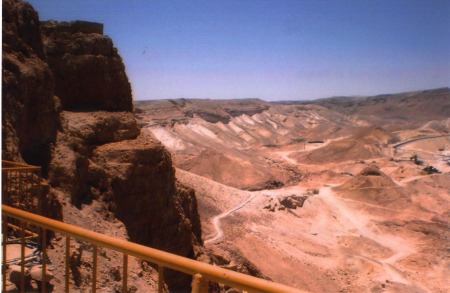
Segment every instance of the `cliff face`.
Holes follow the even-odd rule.
[[[55,92],[60,98],[64,109],[71,110],[95,110],[132,111],[132,100],[131,87],[126,74],[124,65],[121,58],[109,37],[103,35],[103,24],[79,21],[65,22],[45,21],[41,25],[44,48],[48,59],[48,63],[55,76],[56,86]]]
[[[104,219],[119,219],[125,223],[130,240],[188,257],[194,257],[195,247],[201,243],[201,229],[194,192],[177,182],[170,155],[159,142],[141,135],[132,111],[131,90],[122,61],[110,38],[102,35],[102,24],[83,22],[43,22],[40,28],[38,16],[31,6],[20,1],[4,0],[3,5],[3,61],[2,100],[3,158],[40,165],[48,171],[49,193],[59,197],[63,204],[63,214],[69,202],[79,208],[84,204],[100,204]],[[173,288],[189,287],[190,279],[168,271],[165,278],[168,285]],[[63,215],[66,222],[81,225],[79,215],[76,220],[73,211]]]
[[[195,257],[196,246],[201,244],[201,229],[196,200],[193,190],[182,186],[176,179],[170,154],[161,144],[148,137],[139,134],[132,112],[107,112],[103,111],[85,112],[73,112],[63,111],[61,115],[63,124],[63,131],[58,134],[57,142],[53,152],[49,175],[50,184],[70,196],[72,204],[81,208],[84,204],[90,204],[94,201],[99,202],[104,206],[105,218],[115,217],[124,223],[131,241],[191,258]],[[184,288],[190,284],[190,277],[168,271],[164,279],[171,288]]]
[[[57,130],[59,126],[59,101],[54,95],[54,84],[51,72],[46,62],[41,40],[38,16],[30,4],[8,0],[3,2],[2,34],[3,38],[2,47],[2,140],[3,147],[2,152],[2,158],[7,160],[20,161],[24,160],[31,164],[42,165],[45,172],[49,161],[51,145],[55,140]]]
[[[193,258],[195,254],[194,246],[185,244],[201,244],[201,231],[196,199],[193,190],[183,186],[175,180],[175,174],[170,155],[162,145],[148,137],[141,136],[135,140],[106,144],[95,148],[92,159],[93,163],[89,167],[89,178],[93,178],[92,187],[102,195],[104,201],[109,202],[109,210],[126,225],[130,238],[134,241],[158,249]],[[191,282],[189,276],[167,270],[167,282],[172,289],[183,289]]]
[[[97,147],[92,158],[93,162],[89,168],[89,177],[93,179],[92,183],[101,193],[105,201],[110,202],[109,208],[130,228],[130,237],[153,247],[164,248],[174,252],[181,252],[185,255],[192,255],[192,251],[187,250],[178,243],[170,240],[179,237],[185,238],[183,242],[192,242],[186,232],[179,233],[180,229],[187,232],[192,224],[188,217],[183,219],[182,214],[192,215],[196,208],[196,201],[192,193],[184,189],[177,188],[175,174],[170,155],[161,144],[142,136],[132,141],[112,143]],[[188,204],[184,204],[186,200],[190,200]],[[164,209],[164,213],[159,212]]]
[[[134,139],[139,135],[139,130],[136,125],[136,122],[131,112],[108,112],[104,111],[82,112],[72,112],[64,111],[61,113],[62,131],[57,134],[57,142],[52,153],[52,158],[49,170],[49,179],[52,186],[58,187],[64,190],[71,198],[71,202],[75,205],[79,206],[84,202],[92,200],[92,193],[90,189],[88,174],[88,169],[92,153],[96,146],[112,142]]]

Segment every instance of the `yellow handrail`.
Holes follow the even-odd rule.
[[[56,231],[75,238],[89,242],[96,245],[114,250],[151,262],[160,266],[176,270],[194,276],[198,274],[209,281],[220,283],[236,288],[253,292],[261,292],[294,293],[307,292],[301,290],[277,283],[225,269],[155,249],[95,232],[34,214],[14,208],[8,206],[2,205],[2,212],[4,216],[9,216],[38,226],[45,229]]]
[[[2,170],[10,170],[14,171],[27,170],[27,171],[32,170],[39,170],[42,169],[38,166],[30,165],[23,163],[14,162],[12,161],[2,160]]]

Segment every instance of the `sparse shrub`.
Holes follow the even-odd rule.
[[[442,173],[439,170],[432,166],[428,166],[423,169],[427,174],[429,174]]]

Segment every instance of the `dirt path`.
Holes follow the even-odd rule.
[[[394,149],[398,149],[402,147],[403,146],[416,141],[421,140],[435,139],[438,138],[446,137],[450,136],[450,135],[439,135],[437,136],[421,137],[408,140],[398,143],[392,146]]]
[[[401,270],[396,267],[396,262],[415,252],[415,248],[409,243],[403,239],[396,236],[378,232],[376,226],[372,225],[370,216],[359,212],[356,210],[351,208],[342,200],[336,197],[330,187],[326,187],[321,189],[318,196],[328,207],[339,223],[344,223],[348,233],[355,235],[356,234],[376,242],[382,246],[389,248],[393,253],[387,258],[380,260],[371,259],[383,267],[386,277],[394,281],[405,284],[409,284],[409,282],[404,276]],[[368,256],[363,256],[364,258],[368,258]]]
[[[291,164],[296,165],[298,164],[297,160],[290,158],[289,155],[298,151],[279,151],[275,153],[277,154],[277,155],[287,162]]]
[[[219,215],[212,218],[212,223],[216,232],[212,235],[208,236],[204,242],[206,244],[208,244],[216,241],[221,238],[222,238],[223,234],[223,230],[220,226],[220,220],[227,217],[228,216],[234,212],[242,208],[246,205],[253,199],[254,199],[256,195],[255,194],[251,194],[246,200],[237,206]]]

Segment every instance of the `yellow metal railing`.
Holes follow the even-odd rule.
[[[307,292],[295,288],[218,267],[155,249],[88,230],[34,214],[11,207],[2,205],[2,224],[5,229],[7,218],[12,218],[18,220],[22,229],[22,247],[25,243],[25,232],[24,225],[29,224],[36,225],[43,231],[42,240],[42,252],[45,257],[46,253],[46,237],[45,233],[46,229],[64,234],[66,238],[66,270],[65,279],[66,292],[69,292],[69,266],[70,244],[71,238],[85,241],[93,245],[93,261],[92,292],[96,292],[97,264],[97,252],[99,247],[111,249],[123,253],[123,265],[122,292],[127,292],[128,284],[128,256],[132,256],[145,261],[158,265],[159,279],[158,292],[164,292],[164,284],[163,279],[164,269],[167,268],[188,274],[193,276],[192,287],[192,292],[208,292],[208,282],[214,282],[249,292],[275,292],[279,293],[286,292],[292,293],[301,292]],[[3,265],[5,263],[6,245],[3,245]],[[3,274],[3,284],[5,284],[6,278],[6,273],[4,269]],[[44,261],[42,273],[44,278],[46,267]],[[45,292],[45,286],[42,286],[42,291]],[[24,273],[23,263],[22,261],[22,271]],[[24,256],[22,248],[22,260]]]
[[[26,164],[2,160],[2,203],[4,204],[35,213],[41,214],[42,210],[42,203],[40,190],[41,178],[41,167],[29,165]]]

